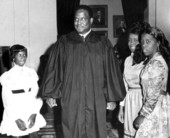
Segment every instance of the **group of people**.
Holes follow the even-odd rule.
[[[26,135],[32,135],[47,123],[40,113],[43,98],[51,108],[57,106],[56,99],[60,99],[62,109],[61,120],[62,129],[64,138],[106,138],[106,110],[115,110],[117,102],[120,102],[120,108],[118,116],[119,120],[124,124],[124,137],[149,138],[168,138],[170,135],[169,128],[170,130],[170,99],[167,90],[168,77],[170,58],[170,51],[169,44],[161,30],[150,26],[149,24],[140,22],[133,24],[129,30],[128,43],[131,55],[125,59],[123,75],[120,69],[119,63],[110,40],[104,36],[100,36],[90,29],[93,22],[93,14],[91,8],[85,5],[80,5],[75,12],[74,23],[75,31],[61,37],[51,51],[41,84],[40,89],[37,82],[38,77],[35,71],[25,66],[27,55],[27,49],[21,45],[15,45],[10,48],[11,58],[13,66],[10,70],[2,74],[0,78],[0,82],[2,86],[2,95],[4,107],[3,119],[0,126],[0,133],[10,136],[18,137]],[[39,91],[41,94],[41,98],[36,97]]]
[[[159,28],[150,26],[148,23],[142,22],[134,23],[128,31],[128,45],[131,52],[131,55],[127,57],[124,63],[124,69],[123,76],[127,94],[123,101],[120,102],[120,108],[118,118],[120,122],[124,123],[124,138],[133,138],[131,137],[140,138],[170,138],[170,101],[168,83],[169,85],[169,77],[168,77],[170,61],[170,49],[169,44],[163,32]]]

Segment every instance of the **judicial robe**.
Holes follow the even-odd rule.
[[[105,37],[101,37],[97,35],[93,31],[83,40],[81,36],[75,31],[61,37],[51,51],[48,62],[46,67],[41,89],[43,98],[61,98],[62,116],[62,127],[64,135],[64,138],[106,138],[106,102],[119,101],[123,100],[125,94],[125,90],[121,72],[119,66],[119,64],[114,54],[113,47],[110,41]]]

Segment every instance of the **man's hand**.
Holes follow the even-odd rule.
[[[36,118],[36,114],[32,114],[29,118],[28,121],[29,123],[28,128],[32,128],[34,126]]]
[[[53,108],[55,106],[57,106],[56,100],[52,98],[48,98],[46,101],[46,103],[50,106],[48,107]]]
[[[133,125],[135,129],[138,129],[143,122],[143,121],[145,117],[141,115],[139,116],[134,120]]]
[[[116,102],[108,102],[107,105],[106,109],[110,110],[114,110],[116,107]]]
[[[15,121],[18,127],[21,131],[25,131],[27,129],[26,126],[26,125],[24,121],[20,119],[19,119]]]

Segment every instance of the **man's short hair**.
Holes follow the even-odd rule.
[[[83,9],[81,10],[86,10],[88,13],[90,18],[93,18],[93,14],[92,10],[89,6],[85,5],[79,5],[75,11],[75,14],[73,15],[75,15],[77,11]]]

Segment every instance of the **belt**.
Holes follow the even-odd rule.
[[[128,87],[128,90],[133,89],[141,89],[141,87]]]
[[[12,90],[13,95],[14,94],[25,93],[25,90],[23,89],[18,89],[16,90]],[[31,92],[31,88],[29,88],[28,92]]]

